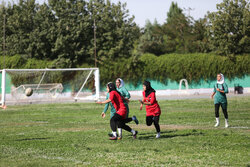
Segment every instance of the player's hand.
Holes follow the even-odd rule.
[[[213,99],[213,95],[212,94],[211,99]]]
[[[102,104],[102,102],[96,102],[96,104]]]
[[[103,119],[104,118],[105,118],[106,115],[103,111],[101,115]]]
[[[143,105],[141,103],[140,107],[140,110],[142,110]]]
[[[219,88],[215,89],[220,92],[220,89]]]
[[[125,98],[126,103],[129,103],[130,102],[129,99]]]

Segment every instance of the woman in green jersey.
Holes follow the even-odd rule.
[[[224,78],[223,74],[219,73],[221,74],[217,74],[217,82],[214,86],[214,90],[212,95],[211,96],[212,100],[214,97],[215,112],[216,122],[215,127],[218,127],[220,123],[219,118],[219,107],[221,106],[225,119],[225,127],[227,128],[229,126],[228,121],[227,103],[227,101],[226,93],[228,93],[228,87],[224,80]]]
[[[120,78],[117,78],[116,81],[116,88],[119,93],[120,91],[120,93],[124,98],[125,99],[124,103],[126,108],[127,108],[127,118],[129,114],[128,100],[129,102],[130,97],[131,97],[129,92],[128,91],[125,87],[124,85],[124,81]]]
[[[116,81],[116,88],[118,92],[121,92],[119,93],[123,96],[124,100],[124,104],[127,110],[126,121],[126,123],[131,122],[133,119],[137,125],[139,122],[136,117],[137,116],[133,116],[132,119],[128,118],[129,116],[129,108],[128,104],[130,97],[131,97],[129,92],[128,91],[125,87],[124,85],[124,81],[120,78],[117,78]],[[118,129],[118,133],[122,134],[122,131],[119,127]]]

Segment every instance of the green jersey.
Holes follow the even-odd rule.
[[[130,98],[130,94],[126,88],[125,87],[124,87],[117,88],[117,91],[119,91],[123,97],[129,99]]]
[[[131,95],[130,97],[130,94],[127,89],[123,86],[119,88],[117,88],[118,93],[119,91],[121,95],[125,98],[130,99]],[[128,117],[129,113],[129,108],[127,103],[124,99],[124,104],[127,110],[127,114],[126,117]]]
[[[106,115],[106,113],[109,107],[109,104],[111,106],[110,119],[113,117],[116,112],[116,110],[111,102],[107,103],[106,103],[103,111]],[[107,93],[106,100],[109,99],[110,96],[109,93]]]
[[[214,104],[223,103],[227,103],[227,100],[226,93],[228,93],[228,87],[226,83],[220,84],[216,83],[218,84],[215,84],[214,89],[215,94],[214,99]],[[224,91],[224,93],[222,93],[216,90],[218,87],[219,89]]]

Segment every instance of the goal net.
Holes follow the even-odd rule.
[[[28,103],[62,102],[95,100],[99,99],[99,68],[70,68],[68,69],[5,69],[1,70],[1,105]],[[32,93],[29,97],[26,93],[27,88],[32,89]]]

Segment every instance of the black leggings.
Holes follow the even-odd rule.
[[[219,116],[219,107],[221,106],[225,119],[228,119],[227,107],[227,103],[217,103],[219,104],[215,104],[215,117],[218,118]]]
[[[146,122],[147,126],[151,126],[153,122],[154,124],[154,125],[156,129],[156,130],[159,134],[160,130],[159,122],[160,116],[147,116],[146,118]]]
[[[131,132],[132,129],[127,125],[125,124],[128,122],[132,121],[132,118],[130,118],[122,119],[122,116],[118,115],[120,114],[115,113],[113,117],[111,118],[110,122],[110,126],[112,130],[112,131],[116,131],[118,126],[118,128],[121,128],[129,132]]]

